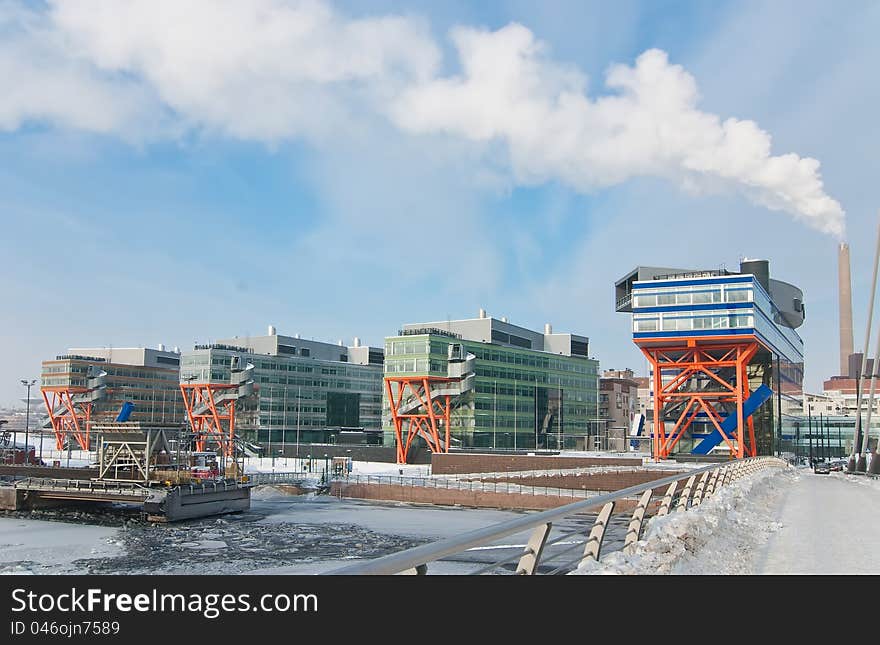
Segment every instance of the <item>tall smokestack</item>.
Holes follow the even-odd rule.
[[[839,243],[838,260],[839,292],[840,354],[840,375],[849,377],[849,357],[853,352],[852,296],[851,291],[850,260],[849,245],[844,242]]]

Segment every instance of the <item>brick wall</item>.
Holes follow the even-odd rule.
[[[523,455],[467,454],[455,453],[441,454],[431,454],[431,474],[459,474],[489,472],[504,472],[587,467],[592,466],[642,466],[642,458],[613,458]]]
[[[508,482],[525,486],[533,486],[600,491],[615,491],[674,475],[681,474],[685,471],[643,470],[641,471],[627,471],[577,475],[558,475],[515,477],[479,478],[484,482]]]
[[[543,510],[577,502],[583,499],[563,496],[536,495],[472,490],[442,489],[384,484],[348,483],[344,481],[334,481],[331,485],[330,495],[351,498],[407,502],[437,505],[457,505],[476,508],[531,510]],[[637,500],[621,500],[616,503],[614,513],[631,513],[637,504]],[[602,508],[598,506],[590,510],[597,512]]]

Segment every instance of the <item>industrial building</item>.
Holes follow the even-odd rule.
[[[233,368],[252,365],[256,396],[240,402],[236,412],[238,435],[273,449],[307,443],[381,443],[381,421],[383,352],[381,348],[362,346],[356,337],[352,346],[304,339],[297,336],[278,335],[271,325],[266,336],[235,337],[196,347],[191,351],[184,352],[181,358],[180,383],[208,383],[224,385],[231,382]]]
[[[437,434],[449,433],[448,446],[506,449],[588,448],[601,427],[598,412],[598,361],[589,357],[589,341],[587,337],[569,333],[554,333],[549,323],[541,333],[489,316],[481,308],[478,318],[407,324],[394,336],[385,339],[385,389],[383,407],[387,414],[384,427],[386,445],[401,441],[401,423],[418,408],[418,402],[430,386],[447,398],[437,413],[425,412],[425,423]],[[420,390],[415,385],[422,377],[430,377],[435,383],[424,382]],[[409,400],[403,388],[408,380],[413,388]]]
[[[139,347],[133,348],[71,348],[64,354],[42,362],[41,379],[41,391],[48,416],[43,427],[54,429],[59,449],[67,437],[74,436],[82,449],[88,449],[88,432],[91,423],[113,421],[125,402],[134,404],[131,415],[131,421],[170,423],[183,423],[186,417],[182,398],[178,385],[180,354],[178,350],[168,351],[161,346],[157,349]]]
[[[631,313],[633,340],[651,365],[651,392],[654,399],[652,453],[656,459],[686,452],[703,454],[719,449],[736,457],[772,453],[793,437],[801,419],[804,354],[803,342],[796,330],[803,323],[805,314],[802,292],[796,286],[770,277],[768,260],[743,260],[738,271],[637,267],[615,283],[616,311]]]

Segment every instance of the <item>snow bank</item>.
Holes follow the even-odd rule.
[[[783,525],[775,521],[777,507],[782,500],[783,490],[797,478],[795,469],[767,469],[728,485],[697,507],[650,520],[642,540],[638,541],[631,553],[615,552],[603,556],[599,562],[591,561],[571,574],[577,575],[618,574],[746,574],[752,571],[751,563],[756,551]]]

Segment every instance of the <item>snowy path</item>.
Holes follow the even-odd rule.
[[[788,489],[774,519],[782,525],[755,556],[756,574],[880,574],[880,489],[848,480],[843,476],[816,475],[808,471],[802,471]]]

